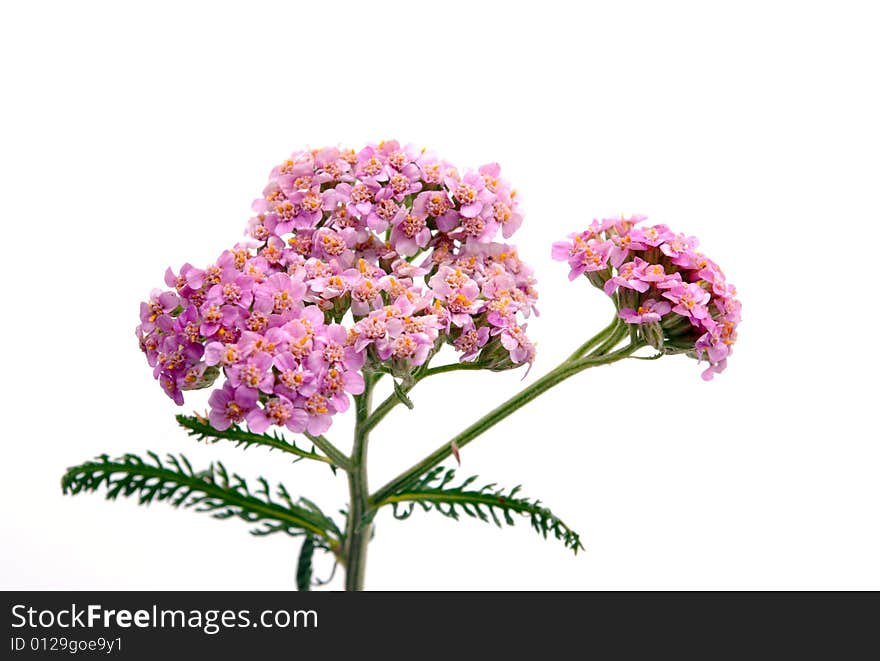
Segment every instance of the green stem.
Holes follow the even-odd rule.
[[[526,404],[530,402],[548,390],[577,373],[589,368],[615,362],[629,356],[645,344],[639,342],[625,347],[613,353],[602,355],[592,355],[571,361],[566,361],[544,376],[525,388],[444,444],[423,460],[405,471],[382,487],[370,496],[369,500],[372,505],[384,502],[391,496],[406,488],[426,472],[453,454],[453,447],[461,448]],[[619,337],[614,340],[614,345],[619,341]]]
[[[608,326],[588,340],[569,356],[568,361],[572,361],[578,359],[586,354],[597,345],[607,339],[619,325],[620,321],[616,314],[614,318]]]
[[[325,453],[331,462],[340,468],[346,471],[350,470],[350,461],[348,457],[337,448],[327,439],[322,435],[315,435],[305,432],[305,436],[318,448]]]
[[[419,380],[432,375],[453,371],[476,370],[485,369],[485,366],[475,361],[471,362],[463,362],[452,363],[434,367],[427,369],[419,375]]]
[[[365,426],[370,414],[372,393],[376,378],[373,373],[365,373],[365,392],[355,397],[356,407],[356,419],[353,446],[348,473],[350,499],[344,553],[346,576],[345,588],[349,591],[363,591],[368,546],[372,532],[367,475],[367,454],[369,431]]]
[[[606,354],[616,347],[620,342],[630,334],[630,325],[616,318],[612,331],[600,345],[592,352],[591,356],[601,356]]]
[[[446,372],[466,370],[478,370],[485,367],[473,361],[468,363],[452,363],[427,369],[416,373],[412,382],[409,386],[401,385],[401,388],[405,394],[412,390],[418,382],[429,376]],[[400,399],[394,392],[379,404],[375,409],[364,424],[364,431],[368,433],[386,417],[391,410],[401,403]]]

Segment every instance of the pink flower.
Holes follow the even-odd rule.
[[[629,324],[641,324],[651,322],[659,322],[663,315],[669,312],[671,305],[665,301],[659,301],[655,299],[649,299],[642,302],[638,309],[624,308],[620,310],[619,317]]]
[[[277,381],[275,387],[275,392],[292,400],[298,397],[309,397],[317,391],[319,383],[314,373],[307,369],[290,353],[284,352],[274,357],[273,366],[278,372]]]
[[[171,268],[166,269],[164,280],[167,286],[175,288],[178,292],[182,292],[186,287],[190,292],[201,288],[203,283],[204,271],[196,268],[187,263],[182,266],[180,270],[179,275],[175,275]]]
[[[609,240],[612,242],[613,246],[610,256],[610,262],[616,269],[624,262],[631,253],[635,251],[643,250],[648,246],[632,236],[632,233],[625,233],[611,235]]]
[[[140,313],[141,327],[145,332],[152,330],[160,318],[164,317],[179,305],[179,299],[177,295],[171,292],[163,292],[159,290],[153,290],[150,297],[150,301],[145,303],[141,303]]]
[[[200,334],[206,337],[212,337],[221,331],[221,336],[227,333],[227,329],[230,329],[241,316],[240,308],[230,305],[222,305],[218,303],[205,302],[199,309],[199,313],[202,321],[200,328]]]
[[[381,181],[387,180],[388,176],[386,168],[387,158],[380,148],[377,148],[372,145],[369,145],[357,153],[357,160],[355,166],[355,173],[359,178],[372,183],[377,183]]]
[[[510,352],[510,359],[515,363],[532,363],[535,356],[535,349],[534,345],[525,334],[526,326],[514,326],[506,328],[501,334],[500,337],[501,344]]]
[[[460,296],[470,300],[475,299],[480,293],[479,287],[476,282],[467,275],[460,269],[455,269],[445,265],[439,268],[437,273],[430,279],[428,284],[437,299],[444,301],[448,301]]]
[[[254,354],[244,362],[239,362],[228,369],[229,383],[236,388],[243,387],[268,393],[273,393],[275,377],[272,371],[273,357],[265,352],[259,352]]]
[[[416,196],[412,208],[412,212],[422,217],[433,218],[438,230],[442,232],[448,232],[455,228],[459,222],[460,217],[453,208],[453,203],[447,192],[432,190],[423,192]]]
[[[416,163],[419,169],[422,180],[429,185],[437,185],[442,183],[446,177],[449,171],[453,169],[449,164],[437,158],[434,154],[428,153],[424,153],[417,158]]]
[[[282,273],[276,273],[268,278],[262,283],[254,287],[254,310],[266,314],[281,314],[295,310],[301,303],[306,290],[306,286],[301,279],[293,279]]]
[[[662,264],[649,264],[638,258],[634,258],[637,265],[637,277],[644,283],[652,284],[657,286],[667,280],[668,276]]]
[[[698,240],[694,237],[689,237],[683,234],[678,234],[669,239],[660,246],[661,252],[671,258],[672,263],[676,265],[690,268],[693,262],[693,252],[698,244]]]
[[[711,364],[718,363],[727,357],[730,350],[724,333],[725,329],[723,325],[712,322],[705,325],[709,330],[698,339],[696,343],[697,352],[701,355],[704,351]]]
[[[470,329],[461,333],[454,343],[455,349],[462,353],[460,357],[460,362],[473,362],[477,357],[480,350],[488,341],[490,334],[488,327],[482,325],[482,327]]]
[[[461,180],[452,182],[453,197],[459,205],[459,212],[463,218],[474,218],[480,214],[485,204],[493,198],[492,193],[486,189],[484,178],[477,173],[468,173]]]
[[[141,306],[141,322],[135,331],[139,345],[160,386],[177,404],[183,404],[183,391],[219,383],[213,395],[212,421],[227,426],[244,421],[258,431],[273,425],[320,433],[364,386],[360,371],[367,362],[400,375],[425,363],[443,343],[452,344],[467,362],[488,349],[502,351],[492,369],[511,367],[510,355],[529,359],[535,349],[524,333],[523,320],[534,311],[537,295],[532,270],[519,259],[515,246],[492,243],[500,228],[505,239],[513,234],[523,220],[518,197],[495,162],[473,170],[461,170],[423,150],[389,140],[356,150],[332,148],[298,151],[273,168],[246,224],[247,240],[234,245],[203,269],[185,263],[177,272],[167,268],[163,280],[170,291],[155,290]],[[600,247],[602,261],[612,243]],[[577,255],[582,262],[589,262],[589,254]]]
[[[356,323],[353,330],[356,338],[354,345],[355,351],[362,351],[378,340],[385,338],[387,331],[386,314],[384,310],[379,310],[372,313],[366,318],[361,320]]]
[[[391,339],[386,343],[380,345],[379,356],[384,360],[391,358],[399,360],[415,367],[424,363],[433,346],[432,342],[423,334],[410,334],[406,333]]]
[[[285,193],[288,197],[288,202],[300,211],[293,217],[293,227],[299,230],[314,228],[322,217],[323,213],[324,198],[321,193],[319,187],[313,187],[307,190],[296,190],[288,189]]]
[[[736,288],[726,282],[724,274],[716,264],[696,251],[697,239],[683,234],[675,234],[665,225],[637,227],[646,217],[634,216],[630,218],[595,220],[585,232],[571,235],[572,240],[554,244],[553,257],[572,266],[572,275],[586,274],[591,283],[613,296],[622,320],[639,327],[633,331],[636,337],[662,351],[687,351],[690,356],[710,362],[703,375],[707,381],[725,368],[737,334],[737,326],[741,317],[741,304],[736,298]],[[580,268],[586,246],[595,246],[592,253],[598,253],[597,246],[613,245],[607,265],[609,276]]]
[[[351,308],[354,315],[359,316],[367,315],[372,310],[382,306],[383,301],[382,296],[382,290],[372,278],[362,276],[357,279],[356,283],[351,286],[350,290],[352,303]]]
[[[503,198],[499,196],[492,204],[491,211],[493,219],[501,226],[503,239],[508,239],[518,230],[522,223],[523,219],[523,215],[515,210],[515,204],[511,198]]]
[[[338,324],[332,324],[322,329],[322,333],[316,334],[313,351],[309,355],[308,363],[311,370],[315,372],[322,372],[331,367],[343,367],[349,371],[357,371],[363,366],[365,359],[363,353],[347,343],[348,337],[347,329]]]
[[[205,363],[209,366],[221,364],[228,367],[235,365],[242,359],[243,355],[237,344],[233,343],[224,343],[215,341],[207,344],[205,351]]]
[[[323,396],[327,398],[335,412],[345,412],[349,407],[349,401],[348,394],[356,395],[364,392],[365,382],[363,377],[358,371],[349,371],[333,366],[328,369],[324,375],[321,392]]]
[[[410,163],[400,170],[392,173],[389,179],[389,185],[394,197],[398,201],[403,201],[406,197],[417,193],[422,189],[423,185],[418,179],[420,174],[418,168],[414,163]]]
[[[390,241],[397,253],[405,257],[414,255],[422,248],[426,247],[431,237],[431,232],[427,225],[425,218],[415,213],[409,213],[398,217],[396,223],[394,223],[390,237]]]
[[[605,293],[610,296],[620,287],[633,290],[640,292],[646,292],[650,287],[650,283],[645,281],[643,268],[645,264],[642,259],[637,262],[635,260],[621,265],[618,270],[618,273],[605,282],[604,289]]]
[[[222,271],[220,281],[208,290],[206,302],[219,305],[237,305],[245,309],[249,308],[253,300],[253,279],[233,268],[227,268]]]
[[[644,228],[635,228],[631,230],[632,240],[643,244],[650,247],[657,247],[675,237],[666,225],[656,225],[655,226]]]
[[[366,224],[372,230],[378,233],[383,233],[389,225],[398,222],[407,215],[407,211],[406,207],[399,204],[395,201],[393,192],[389,189],[385,189],[375,196],[374,205],[366,217]]]
[[[710,316],[707,306],[712,296],[697,283],[691,283],[686,285],[681,285],[664,292],[663,296],[676,304],[671,310],[680,315],[697,319],[705,319]]]
[[[558,261],[568,261],[571,268],[568,279],[573,280],[586,272],[600,271],[606,268],[613,246],[611,242],[590,238],[586,239],[581,235],[572,235],[572,242],[557,242],[552,245],[552,257]]]
[[[276,396],[266,401],[263,408],[253,408],[246,415],[247,426],[255,433],[264,433],[271,425],[283,426],[298,434],[306,430],[308,422],[308,415],[302,408],[294,408],[292,401],[283,396]]]
[[[222,388],[214,391],[209,399],[210,411],[208,416],[212,427],[222,431],[244,420],[249,411],[253,409],[257,401],[257,391],[247,388],[234,388],[228,381]]]
[[[320,393],[315,393],[304,400],[302,404],[303,408],[297,410],[305,412],[304,424],[309,433],[316,435],[324,433],[330,427],[332,420],[331,415],[336,412],[331,403],[326,396]]]

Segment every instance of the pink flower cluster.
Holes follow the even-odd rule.
[[[248,240],[234,246],[204,270],[186,263],[179,271],[166,271],[167,291],[155,290],[141,308],[141,322],[136,331],[141,347],[163,388],[179,405],[183,403],[182,391],[211,386],[222,371],[226,381],[210,397],[210,422],[220,430],[243,421],[257,433],[275,425],[319,435],[329,427],[333,415],[349,408],[349,395],[363,392],[363,367],[404,378],[431,359],[443,344],[450,344],[462,361],[477,361],[488,369],[505,369],[532,362],[535,349],[524,330],[537,298],[532,270],[520,260],[515,247],[494,241],[498,235],[507,240],[522,222],[515,191],[500,177],[499,165],[491,164],[462,174],[450,164],[420,150],[390,140],[356,151],[331,148],[297,152],[274,169],[247,225]]]
[[[709,365],[702,375],[707,381],[724,369],[737,333],[741,310],[735,287],[727,282],[721,269],[697,250],[698,240],[694,237],[674,233],[666,225],[640,226],[645,216],[596,220],[583,232],[570,235],[570,240],[554,243],[552,253],[554,259],[569,262],[571,280],[583,275],[615,300],[622,320],[638,327],[646,341],[659,350],[688,351],[698,359],[706,359]]]

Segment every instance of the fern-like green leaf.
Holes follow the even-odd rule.
[[[328,464],[335,473],[337,466],[333,460],[316,452],[314,447],[310,450],[306,450],[276,433],[257,434],[240,428],[236,426],[232,426],[225,430],[219,430],[213,427],[205,418],[198,416],[177,415],[176,419],[179,424],[186,429],[189,435],[201,440],[214,443],[222,439],[234,442],[237,447],[248,448],[255,445],[279,450],[297,456],[296,462],[302,459],[310,459]]]
[[[462,511],[467,515],[487,522],[491,521],[500,527],[504,524],[515,525],[514,515],[528,517],[533,528],[546,539],[550,534],[575,553],[584,548],[577,533],[571,529],[538,500],[531,500],[519,496],[520,486],[507,491],[492,483],[479,488],[468,488],[478,479],[475,475],[452,487],[455,478],[455,470],[440,466],[431,470],[410,487],[377,503],[377,507],[392,504],[395,518],[404,519],[410,516],[417,505],[425,511],[435,510],[443,515],[458,520]]]
[[[113,500],[120,496],[137,498],[140,505],[164,501],[175,507],[192,508],[196,511],[211,513],[215,518],[224,519],[235,517],[256,525],[251,534],[260,535],[284,532],[293,536],[312,535],[320,547],[330,549],[338,547],[343,536],[336,524],[313,503],[305,499],[294,500],[283,485],[278,485],[273,498],[269,484],[264,478],[258,478],[258,487],[251,489],[245,479],[234,473],[230,474],[221,462],[213,463],[205,470],[195,471],[185,456],[168,455],[164,463],[154,452],[148,452],[150,462],[130,453],[113,460],[106,453],[91,461],[69,468],[62,477],[62,493],[74,495],[84,492],[97,492],[102,486],[106,488],[106,499]]]
[[[315,549],[315,539],[310,535],[306,535],[302,545],[298,560],[296,578],[298,591],[310,591],[311,589],[313,571],[312,560]]]

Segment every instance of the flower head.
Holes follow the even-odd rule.
[[[386,140],[357,151],[332,148],[298,151],[272,169],[245,229],[249,239],[232,247],[203,269],[186,263],[179,271],[167,270],[164,279],[169,291],[155,290],[142,306],[136,337],[161,386],[176,403],[183,404],[183,391],[211,386],[221,376],[221,385],[211,394],[210,422],[219,429],[242,423],[259,433],[273,425],[318,434],[329,428],[334,415],[349,408],[350,397],[364,391],[362,369],[381,370],[405,378],[447,344],[466,362],[475,361],[491,369],[507,369],[533,361],[534,346],[525,334],[524,319],[534,311],[537,294],[531,269],[521,261],[515,247],[494,241],[511,237],[523,219],[516,194],[494,163],[464,172],[427,151]]]
[[[571,279],[583,275],[615,300],[620,319],[635,326],[643,339],[660,351],[667,353],[684,352],[709,364],[702,375],[707,381],[724,369],[736,337],[741,308],[734,286],[728,283],[719,267],[697,250],[697,238],[672,232],[666,225],[641,226],[644,215],[629,218],[594,220],[588,229],[553,245],[552,255],[555,259],[569,262]]]

